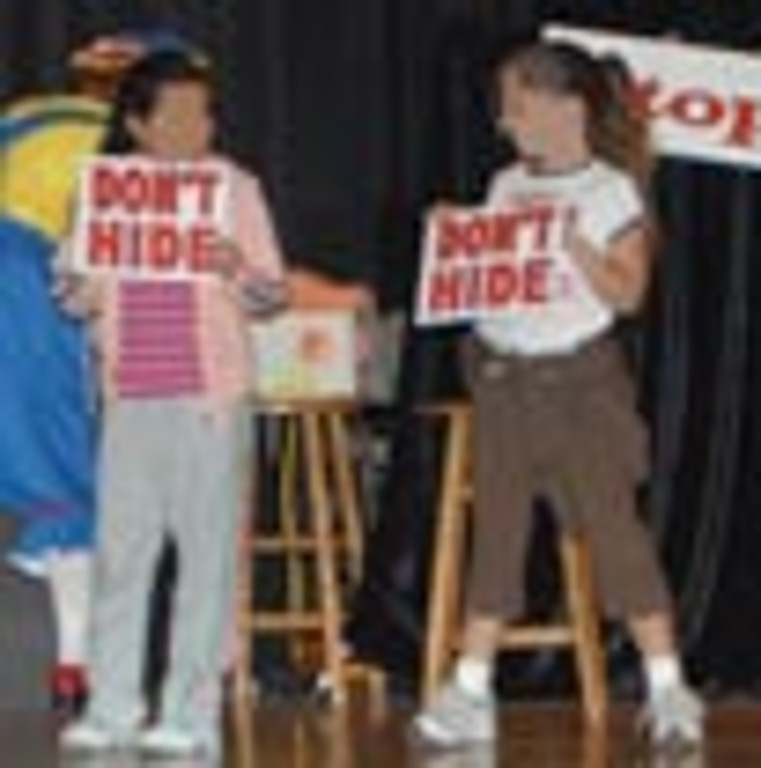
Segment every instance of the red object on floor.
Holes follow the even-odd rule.
[[[88,693],[88,685],[87,672],[85,666],[70,664],[59,664],[53,667],[50,677],[50,687],[51,705],[57,711],[65,715],[76,715],[81,711],[86,701]]]

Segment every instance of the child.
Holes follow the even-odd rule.
[[[170,756],[203,754],[214,759],[220,754],[219,714],[226,641],[232,621],[238,514],[244,506],[248,375],[247,315],[266,315],[284,301],[282,260],[258,181],[230,161],[213,154],[212,90],[206,65],[179,51],[147,55],[124,74],[116,96],[103,151],[163,162],[215,159],[229,176],[231,232],[219,233],[216,272],[200,280],[97,277],[73,274],[64,267],[58,284],[63,303],[73,312],[92,317],[101,376],[103,412],[99,473],[99,511],[94,579],[92,642],[92,695],[84,716],[62,731],[62,747],[96,752],[134,743],[146,752]],[[147,613],[154,567],[166,533],[177,545],[178,566],[168,666],[155,723],[147,725],[141,687]]]
[[[604,607],[609,614],[626,620],[643,660],[647,694],[643,723],[653,742],[700,742],[703,730],[703,705],[685,682],[675,640],[671,602],[652,550],[635,512],[635,488],[646,470],[646,437],[635,408],[633,391],[610,333],[617,317],[634,313],[643,301],[650,273],[652,228],[644,198],[649,164],[644,128],[622,73],[571,44],[539,42],[519,50],[499,68],[499,126],[514,140],[519,157],[515,165],[495,174],[487,198],[492,205],[540,201],[572,206],[576,216],[563,244],[551,256],[546,302],[511,306],[500,315],[477,322],[465,350],[466,372],[474,403],[474,550],[467,597],[463,647],[448,683],[414,721],[423,738],[444,746],[496,740],[496,709],[490,683],[502,625],[519,612],[523,570],[533,495],[543,493],[550,499],[562,525],[583,531],[590,545]]]

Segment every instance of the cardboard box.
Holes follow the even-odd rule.
[[[251,326],[252,352],[252,363],[254,367],[254,395],[262,399],[275,400],[316,399],[338,397],[355,397],[359,395],[359,385],[357,320],[355,313],[342,310],[296,310],[283,314],[268,322],[256,324]]]

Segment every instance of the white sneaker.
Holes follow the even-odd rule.
[[[139,735],[137,741],[139,749],[147,754],[159,757],[186,757],[201,756],[215,759],[219,757],[221,749],[219,739],[211,734],[203,736],[188,729],[166,723],[159,722],[143,730]]]
[[[479,744],[472,744],[456,748],[433,749],[423,756],[420,765],[426,768],[498,768],[497,743],[488,742]]]
[[[705,706],[699,696],[686,685],[672,685],[653,695],[643,711],[642,723],[648,734],[650,741],[656,746],[699,746],[703,743],[704,737]]]
[[[471,745],[492,743],[496,741],[496,705],[493,696],[475,697],[465,691],[453,681],[449,681],[441,690],[429,706],[423,709],[414,719],[414,728],[424,740],[434,745],[446,748],[463,747]]]
[[[60,747],[65,751],[90,752],[94,753],[111,751],[131,746],[134,742],[134,733],[130,732],[118,733],[108,729],[91,720],[81,719],[70,724],[63,729],[59,738]]]

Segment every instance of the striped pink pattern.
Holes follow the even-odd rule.
[[[117,392],[123,397],[161,397],[199,394],[203,387],[199,342],[197,334],[198,320],[197,295],[191,282],[155,282],[134,280],[125,282],[119,286],[118,294],[120,321],[118,331],[116,374]]]

